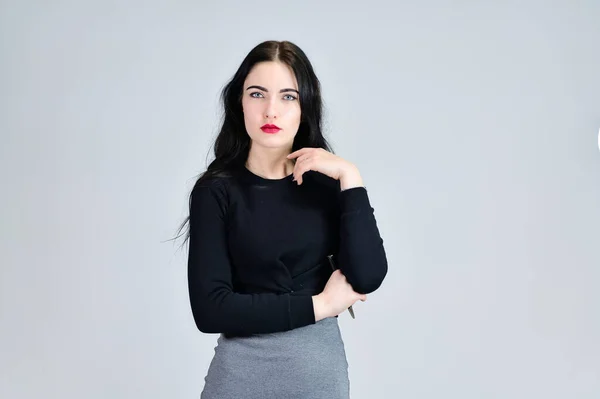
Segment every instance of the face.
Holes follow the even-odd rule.
[[[245,127],[252,141],[252,146],[260,146],[270,148],[276,148],[280,147],[291,148],[300,124],[301,114],[297,81],[293,72],[288,66],[280,62],[262,62],[255,65],[246,78],[243,88],[242,105],[244,116]],[[266,124],[276,125],[280,130],[271,130],[265,127]]]

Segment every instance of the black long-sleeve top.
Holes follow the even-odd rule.
[[[303,174],[303,184],[298,186],[291,175],[282,179],[266,179],[253,174],[245,166],[232,170],[232,177],[215,177],[198,184],[192,189],[189,226],[188,283],[192,314],[199,330],[206,333],[222,333],[227,336],[244,335],[285,331],[315,323],[312,296],[321,292],[333,271],[326,256],[333,253],[335,262],[356,292],[369,294],[379,288],[387,273],[387,258],[365,186],[341,190],[339,181],[317,172],[310,171]]]

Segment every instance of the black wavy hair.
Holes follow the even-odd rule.
[[[301,113],[301,121],[292,146],[292,152],[305,147],[322,148],[328,151],[334,152],[322,132],[323,101],[321,95],[321,85],[308,58],[302,49],[290,41],[277,41],[269,40],[256,45],[245,57],[234,75],[223,89],[220,98],[224,110],[222,125],[219,133],[214,143],[214,159],[208,166],[206,171],[200,174],[194,186],[201,185],[204,181],[214,177],[230,177],[232,169],[245,165],[248,156],[250,145],[250,137],[246,131],[242,109],[243,84],[248,74],[257,63],[271,61],[278,61],[290,67],[294,74],[298,84]],[[174,239],[181,237],[181,231],[187,226],[186,236],[182,246],[189,238],[189,214],[178,230],[178,235]],[[191,208],[191,192],[188,200]]]

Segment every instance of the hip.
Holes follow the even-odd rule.
[[[225,337],[222,333],[218,338],[215,353],[206,376],[203,397],[234,397],[242,392],[248,397],[276,397],[280,398],[295,397],[305,398],[320,397],[328,391],[331,398],[347,398],[349,389],[348,374],[348,366],[344,344],[338,324],[338,318],[333,317],[321,320],[314,324],[287,331],[265,334],[259,334],[243,337]]]

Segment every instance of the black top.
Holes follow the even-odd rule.
[[[232,171],[232,178],[213,178],[195,186],[192,191],[189,226],[188,282],[191,307],[195,322],[199,330],[206,333],[222,333],[228,336],[267,333],[289,330],[315,323],[312,295],[321,293],[333,270],[327,260],[327,255],[334,254],[336,263],[356,292],[367,294],[377,290],[387,273],[387,261],[383,243],[365,187],[355,187],[340,192],[340,182],[318,172],[310,171],[303,174],[303,185],[293,182],[293,174],[281,179],[267,179],[257,176],[243,166]]]

